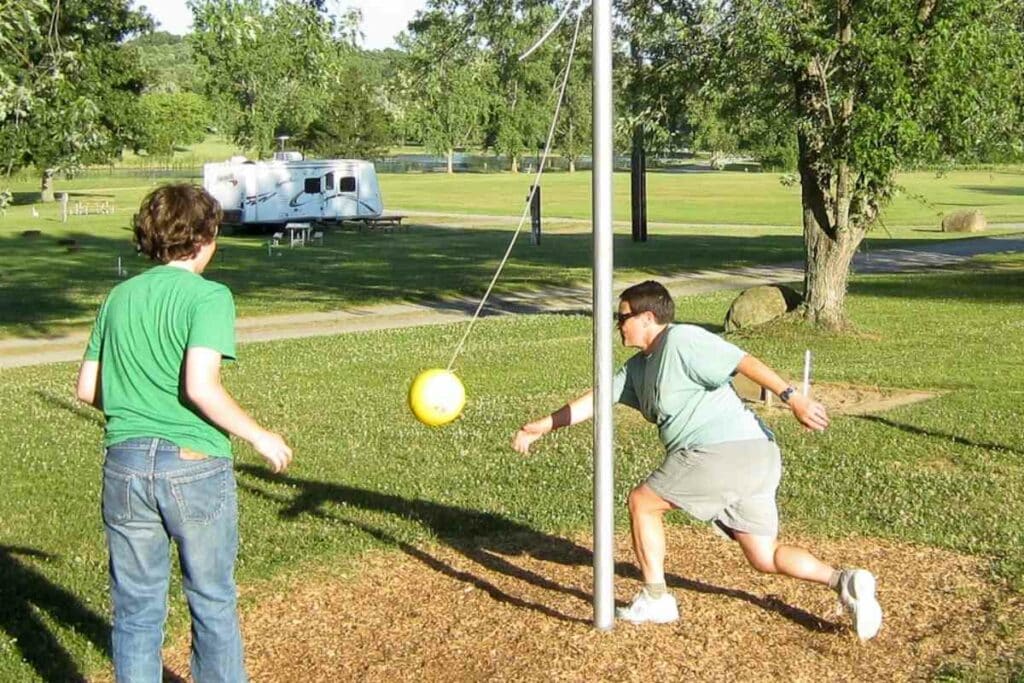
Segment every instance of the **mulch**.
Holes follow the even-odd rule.
[[[879,597],[885,611],[884,627],[876,639],[863,645],[852,632],[850,617],[836,613],[836,596],[825,588],[781,577],[758,574],[747,566],[737,547],[700,527],[668,527],[668,583],[681,602],[682,621],[663,626],[618,623],[607,633],[592,628],[592,570],[589,538],[568,539],[538,534],[470,540],[458,545],[401,545],[399,550],[370,552],[350,575],[320,567],[279,583],[243,587],[243,621],[249,673],[254,681],[517,681],[782,680],[796,681],[924,679],[943,663],[989,660],[1022,647],[1024,599],[992,582],[987,561],[926,547],[869,539],[821,540],[807,538],[787,539],[838,565],[870,568],[879,578]],[[617,603],[627,603],[639,586],[626,536],[617,539]],[[188,680],[188,635],[165,650],[166,668]]]

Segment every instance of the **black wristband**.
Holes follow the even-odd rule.
[[[780,400],[784,403],[788,403],[789,400],[796,391],[795,387],[789,386],[780,393],[779,396]]]

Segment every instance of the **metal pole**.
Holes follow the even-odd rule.
[[[612,196],[613,151],[612,140],[612,38],[611,0],[593,0],[593,159],[592,198],[594,253],[593,283],[594,409],[594,626],[600,630],[610,630],[614,622],[613,494],[612,337],[612,277],[613,255]]]

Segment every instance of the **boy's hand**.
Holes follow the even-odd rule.
[[[789,399],[788,404],[798,421],[808,429],[818,431],[823,431],[829,426],[829,420],[825,406],[800,394],[793,394]]]
[[[285,470],[292,460],[292,451],[280,435],[266,430],[252,442],[253,446],[267,462],[273,472],[279,473]]]
[[[531,429],[531,425],[527,424],[520,428],[514,437],[512,444],[512,448],[516,451],[522,454],[527,454],[532,443],[541,438],[544,434],[543,432]]]

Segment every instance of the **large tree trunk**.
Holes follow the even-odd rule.
[[[518,153],[511,153],[511,164],[510,169],[512,174],[518,174],[519,170],[518,159]]]
[[[805,318],[818,326],[830,329],[842,329],[846,323],[844,305],[851,262],[860,240],[851,230],[844,230],[837,233],[835,238],[829,236],[818,223],[813,210],[805,206],[803,213],[803,223],[806,258],[804,288],[805,294]]]
[[[453,156],[454,152],[452,149],[448,149],[446,157],[447,157],[447,174],[453,174]]]
[[[45,169],[42,174],[40,187],[41,193],[41,202],[55,202],[54,186],[54,173],[53,169]]]
[[[834,170],[837,176],[835,194],[831,195],[832,184],[815,164],[815,150],[804,134],[800,134],[798,163],[801,180],[802,217],[805,247],[804,314],[806,319],[818,326],[833,329],[842,329],[846,323],[844,307],[851,261],[865,234],[865,229],[850,220],[850,206],[853,192],[846,163]]]

